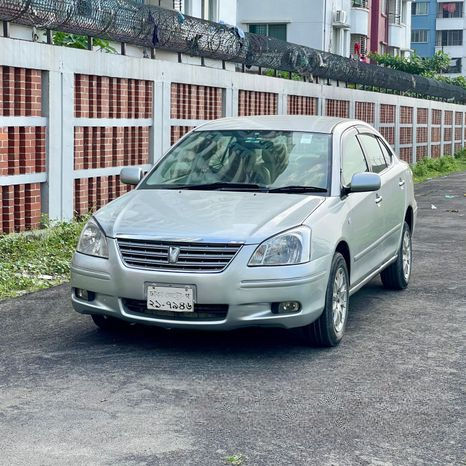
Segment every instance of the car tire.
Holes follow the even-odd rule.
[[[128,323],[120,319],[109,316],[97,314],[92,314],[91,317],[96,326],[100,328],[101,330],[110,332],[113,331],[120,331],[129,327]]]
[[[320,317],[313,323],[300,329],[305,342],[314,346],[327,347],[333,347],[339,344],[344,334],[349,310],[349,276],[347,264],[342,254],[336,252],[333,258],[326,292],[325,307]]]
[[[400,246],[398,252],[396,261],[381,272],[381,279],[385,288],[393,290],[404,290],[408,285],[412,268],[412,247],[411,230],[406,221],[404,223]]]

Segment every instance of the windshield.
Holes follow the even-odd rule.
[[[198,131],[190,134],[170,151],[153,170],[141,186],[142,189],[193,189],[197,186],[201,188],[208,186],[212,189],[259,189],[265,191],[273,190],[285,192],[287,188],[300,188],[304,193],[304,188],[315,188],[313,192],[326,192],[328,188],[330,164],[330,135],[317,133],[285,131],[234,130],[236,131]]]

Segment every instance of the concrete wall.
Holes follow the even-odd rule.
[[[47,213],[54,219],[69,219],[75,214],[98,208],[130,188],[119,183],[120,168],[127,165],[141,166],[145,171],[187,131],[210,119],[226,116],[261,114],[317,114],[357,118],[367,121],[380,130],[402,159],[413,162],[423,157],[437,157],[457,151],[465,145],[465,107],[456,105],[392,95],[301,82],[162,60],[146,59],[72,49],[0,37],[0,206],[0,232],[20,231],[38,226],[41,212]]]

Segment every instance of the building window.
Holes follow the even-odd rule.
[[[382,14],[387,15],[387,0],[381,0],[381,10],[380,10]]]
[[[462,59],[460,58],[452,58],[450,62],[450,65],[446,73],[461,73],[462,71]]]
[[[369,8],[368,3],[369,3],[368,0],[352,0],[352,6],[355,7],[368,9]]]
[[[429,3],[427,2],[418,2],[414,3],[413,1],[412,6],[412,16],[428,15],[429,11]]]
[[[367,50],[367,37],[362,35],[352,34],[351,35],[351,41],[350,45],[351,49],[351,53],[353,54],[353,58],[359,59],[359,58],[367,56],[368,51]]]
[[[421,29],[415,30],[414,28],[411,32],[411,43],[427,43],[428,41],[428,30]]]
[[[463,2],[448,2],[446,3],[438,3],[437,8],[437,18],[463,18]]]
[[[436,42],[436,46],[459,46],[463,45],[463,30],[445,30],[443,31],[437,31]]]
[[[208,20],[211,21],[217,21],[217,0],[201,0],[201,7],[202,19]]]
[[[174,10],[182,12],[183,10],[183,0],[173,0],[173,8]]]
[[[249,32],[256,34],[263,35],[274,38],[286,41],[287,39],[287,24],[270,24],[263,23],[259,24],[249,24]]]

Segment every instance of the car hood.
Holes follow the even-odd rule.
[[[196,242],[243,242],[249,244],[256,244],[277,233],[301,224],[326,198],[319,196],[296,194],[212,191],[168,190],[135,190],[115,200],[97,212],[95,217],[109,237],[127,236],[127,237]]]

